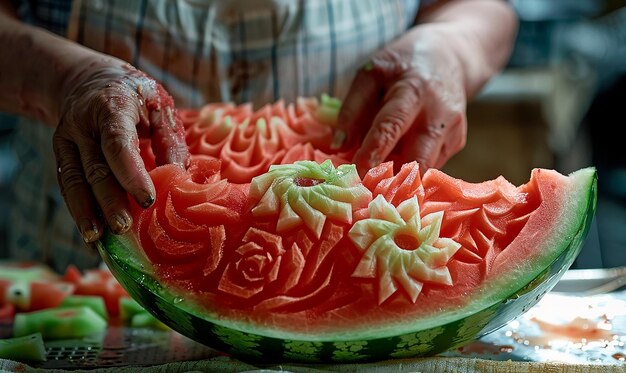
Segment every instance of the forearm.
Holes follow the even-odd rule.
[[[517,31],[518,21],[513,9],[504,1],[498,0],[458,0],[446,2],[428,9],[417,18],[417,26],[410,32],[426,33],[436,29],[444,35],[441,41],[447,44],[460,63],[464,80],[466,95],[470,97],[479,91],[485,83],[505,65],[511,53]]]
[[[16,19],[14,13],[5,3],[1,1],[0,12],[0,50],[6,51],[0,54],[0,111],[22,115],[37,119],[55,127],[59,120],[61,102],[64,90],[64,83],[71,78],[72,67],[98,56],[97,53],[79,45],[41,29],[27,25]]]

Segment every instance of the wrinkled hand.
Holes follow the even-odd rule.
[[[450,158],[464,147],[466,138],[466,97],[463,76],[458,58],[446,44],[445,35],[438,33],[434,30],[422,31],[416,28],[375,54],[370,62],[358,72],[343,103],[339,116],[339,123],[347,134],[349,143],[361,142],[353,160],[362,176],[369,169],[388,159],[390,155],[401,162],[418,161],[423,170],[430,167],[441,167]]]
[[[131,195],[140,206],[148,207],[153,203],[155,196],[154,186],[139,154],[139,137],[151,137],[157,164],[174,163],[185,167],[189,157],[184,138],[184,130],[171,98],[159,84],[145,74],[119,60],[107,59],[94,61],[79,68],[71,75],[62,92],[61,118],[53,138],[53,146],[58,167],[57,172],[59,185],[67,206],[85,241],[91,243],[99,239],[104,229],[104,220],[115,234],[124,233],[130,228],[132,221],[129,211],[127,192]]]

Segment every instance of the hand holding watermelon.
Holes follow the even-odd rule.
[[[184,136],[183,126],[175,108],[173,100],[156,81],[121,60],[95,57],[82,62],[79,68],[72,70],[62,92],[61,118],[53,139],[53,144],[58,166],[57,175],[60,188],[70,212],[86,242],[91,243],[98,239],[104,230],[100,217],[100,212],[114,233],[125,233],[130,227],[132,222],[127,203],[128,192],[140,206],[149,207],[155,198],[155,190],[139,152],[139,138],[150,138],[157,164],[175,163],[186,167],[189,155]]]
[[[477,2],[453,2],[442,6],[438,12],[424,12],[418,21],[427,22],[410,30],[399,38],[376,53],[370,61],[357,74],[344,101],[339,118],[339,124],[347,135],[349,141],[361,145],[353,160],[362,176],[371,168],[389,159],[394,159],[400,164],[417,160],[422,168],[441,167],[465,145],[467,128],[466,109],[467,99],[481,88],[506,62],[510,49],[501,46],[513,44],[502,42],[514,39],[513,27],[500,27],[511,32],[494,33],[479,20],[484,17],[486,11],[495,23],[514,24],[513,16],[505,5],[492,4],[490,8],[484,8]]]
[[[442,41],[432,37],[418,39],[423,30],[417,29],[376,54],[369,64],[360,71],[346,100],[343,113],[370,111],[378,107],[378,112],[369,113],[365,116],[352,116],[363,119],[359,121],[346,119],[350,126],[349,138],[363,143],[353,159],[362,173],[386,160],[392,153],[400,156],[403,161],[418,160],[421,165],[428,167],[440,167],[454,154],[461,150],[465,143],[467,122],[465,113],[466,99],[460,62],[449,48],[438,48]],[[359,123],[368,123],[367,117],[373,118],[370,127],[355,127]],[[382,96],[381,103],[375,101]]]

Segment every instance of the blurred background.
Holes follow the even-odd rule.
[[[468,107],[468,136],[466,148],[446,164],[445,171],[463,179],[477,182],[503,175],[515,185],[528,181],[531,169],[536,167],[553,168],[563,173],[568,173],[580,168],[593,165],[599,170],[599,198],[596,217],[585,245],[574,266],[578,268],[614,267],[626,265],[626,155],[620,126],[626,123],[626,1],[598,0],[510,0],[520,17],[520,26],[514,50],[506,69],[488,84],[481,93]]]
[[[565,174],[591,164],[598,168],[599,176],[599,195],[598,210],[585,246],[574,266],[578,268],[594,268],[626,265],[626,154],[620,125],[626,124],[623,108],[626,104],[626,1],[598,0],[509,0],[519,15],[521,23],[514,51],[506,69],[486,86],[482,93],[468,105],[469,130],[466,148],[449,162],[444,169],[449,174],[470,181],[480,182],[502,175],[517,185],[527,182],[532,167],[553,168]],[[0,113],[0,257],[6,256],[6,230],[11,228],[7,212],[11,199],[9,186],[17,166],[10,144],[16,123],[15,118]]]

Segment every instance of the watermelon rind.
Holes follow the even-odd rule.
[[[573,262],[581,249],[595,212],[597,195],[597,171],[591,167],[570,174],[570,193],[559,221],[559,229],[537,248],[542,254],[528,266],[491,280],[488,286],[481,286],[464,307],[449,310],[410,322],[382,325],[372,325],[365,330],[342,330],[320,334],[284,331],[227,319],[200,309],[181,294],[175,294],[157,281],[133,236],[129,234],[118,236],[107,232],[97,244],[100,253],[114,275],[131,296],[156,317],[174,330],[195,340],[243,359],[308,362],[351,362],[433,355],[459,346],[499,328],[528,310],[550,291]]]

